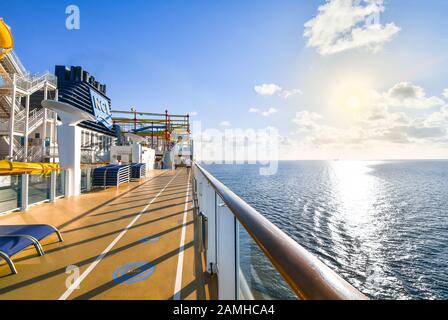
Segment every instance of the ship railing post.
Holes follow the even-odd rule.
[[[65,198],[66,195],[66,181],[67,171],[65,170],[61,170],[61,174],[60,172],[61,178],[61,188],[63,188],[63,194]]]
[[[27,174],[23,174],[21,175],[20,184],[20,207],[21,211],[27,211],[29,206],[29,199],[28,195],[29,191],[29,175]]]
[[[65,174],[64,188],[65,192],[65,197],[67,198],[71,196],[73,192],[71,184],[72,184],[71,179],[73,179],[73,173],[71,169],[66,169]]]
[[[91,168],[87,168],[86,171],[86,191],[89,192],[90,192],[92,188],[91,183],[91,181],[92,177],[91,179],[92,171],[93,169]]]
[[[206,217],[207,225],[204,242],[207,248],[206,255],[207,272],[211,274],[217,273],[216,236],[216,194],[213,188],[208,181],[196,167],[194,167],[194,173],[198,186],[197,192],[199,209],[202,214]]]
[[[217,224],[218,228],[217,241],[217,252],[218,274],[218,294],[219,300],[236,300],[238,296],[237,292],[238,284],[238,275],[237,271],[238,267],[238,254],[237,245],[238,241],[237,232],[237,224],[235,216],[219,196],[217,194]]]
[[[50,191],[49,198],[51,203],[54,203],[56,200],[56,195],[57,181],[57,177],[58,173],[56,170],[52,170],[50,176]]]

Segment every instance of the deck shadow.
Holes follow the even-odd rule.
[[[74,300],[88,300],[121,284],[120,281],[125,280],[131,278],[126,275],[123,275],[116,279],[108,282],[89,291],[75,298]],[[176,249],[169,252],[160,257],[149,262],[145,265],[140,267],[140,268],[145,270],[152,266],[156,266],[162,262],[178,254],[179,250],[177,247]],[[188,248],[194,245],[193,241],[185,245],[185,248]]]
[[[121,205],[131,203],[135,203],[133,202],[148,200],[147,198],[144,198],[140,199],[136,199],[132,201],[122,202],[116,204],[117,205]],[[185,198],[185,196],[179,196],[181,197],[177,197],[164,200],[154,202],[151,204],[155,204],[163,202]],[[107,205],[110,206],[114,206],[115,204],[110,204],[112,205]]]
[[[101,216],[115,213],[126,210],[138,208],[143,207],[142,209],[145,207],[141,205],[137,206],[129,207],[126,208],[108,211],[107,212],[99,213],[91,216]],[[186,203],[185,201],[183,202],[181,202],[165,206],[161,207],[151,210],[145,211],[145,213],[154,212],[154,211],[168,209],[176,206],[183,205]],[[191,199],[190,201],[187,202],[191,202]]]
[[[0,294],[4,294],[14,290],[20,289],[27,286],[31,285],[40,281],[48,280],[48,279],[59,275],[66,272],[66,266],[60,268],[41,275],[37,276],[33,278],[22,281],[0,289]],[[112,250],[108,252],[107,256],[116,254],[124,251],[137,245],[142,245],[141,240],[138,240],[118,248]],[[98,255],[95,255],[91,257],[72,264],[80,267],[93,262],[97,259]],[[183,227],[183,225],[180,225],[173,228],[164,231],[157,234],[152,235],[152,237],[160,237],[171,232]],[[192,221],[185,224],[186,225],[193,223]],[[176,248],[175,252],[179,252]]]
[[[118,218],[92,224],[73,229],[63,231],[64,235],[66,233],[70,233],[86,229],[91,228],[102,225],[112,222],[114,222],[125,219],[133,217],[139,214],[139,212],[138,212],[136,213],[135,213],[124,216]],[[148,221],[150,223],[161,221],[168,218],[184,213],[184,211],[182,211],[172,214]]]
[[[118,199],[122,198],[125,195],[130,193],[139,188],[152,181],[159,178],[166,177],[165,173],[163,173],[155,177],[153,177],[139,185],[127,191],[126,191],[119,195],[110,199],[95,207],[91,209],[90,209],[83,213],[68,221],[63,223],[56,228],[61,229],[77,221],[107,205]]]

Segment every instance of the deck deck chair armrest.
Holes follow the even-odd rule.
[[[50,224],[46,224],[45,226],[47,226],[53,229],[57,236],[58,236],[59,242],[64,242],[64,238],[63,240],[62,235],[60,231],[54,226]]]
[[[16,268],[13,262],[9,256],[10,255],[8,255],[2,251],[0,251],[0,257],[4,259],[7,263],[10,269],[13,274],[17,274],[18,273]]]
[[[35,238],[29,235],[16,234],[10,235],[4,235],[0,234],[0,238],[3,237],[20,237],[25,238],[31,241],[33,244],[39,256],[43,256],[45,253],[39,241]]]
[[[59,241],[59,242],[63,242],[64,241],[61,233],[57,228],[52,225],[47,225],[54,229],[54,234],[55,232],[58,237]]]

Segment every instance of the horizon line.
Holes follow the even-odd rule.
[[[252,164],[256,164],[259,162],[271,162],[276,161],[281,162],[281,161],[285,162],[300,161],[448,161],[448,158],[401,158],[379,159],[339,159],[335,158],[333,159],[270,159],[248,160],[234,160],[230,163],[226,163],[226,160],[220,159],[222,160],[215,160],[208,159],[194,160],[200,162],[220,162],[220,164],[234,164],[238,162],[241,164],[249,164],[248,162],[256,162],[256,163],[249,163]]]

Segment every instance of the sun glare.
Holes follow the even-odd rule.
[[[371,105],[374,98],[374,92],[372,82],[368,76],[350,75],[343,78],[336,78],[333,85],[329,88],[328,95],[328,106],[332,113],[334,118],[343,121],[348,121],[354,119],[365,112]]]
[[[359,109],[361,106],[361,101],[359,97],[352,95],[348,97],[345,104],[350,109]]]

